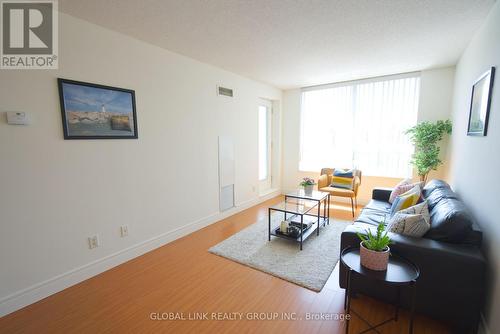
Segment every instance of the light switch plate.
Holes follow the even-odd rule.
[[[28,113],[24,112],[7,112],[7,123],[13,125],[28,125],[30,122],[30,118]]]
[[[100,246],[100,242],[99,237],[98,235],[96,235],[88,237],[88,243],[89,249],[92,249]]]
[[[126,225],[124,225],[120,227],[121,237],[125,237],[128,236],[129,231],[128,230],[128,226]]]

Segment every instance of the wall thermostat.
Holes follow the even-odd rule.
[[[25,112],[7,112],[7,123],[13,125],[27,125],[30,123],[29,114]]]

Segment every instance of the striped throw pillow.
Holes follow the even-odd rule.
[[[333,176],[332,179],[330,187],[331,186],[332,187],[346,189],[352,189],[353,185],[353,178],[347,177],[343,177]]]
[[[392,204],[390,212],[390,216],[392,217],[397,212],[415,205],[418,201],[421,195],[421,190],[419,185],[417,185],[405,193],[401,195],[396,197],[396,198]]]

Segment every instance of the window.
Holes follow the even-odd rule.
[[[353,167],[361,169],[365,175],[399,177],[410,176],[412,171],[410,163],[413,148],[404,131],[416,124],[420,84],[420,79],[417,74],[395,76],[324,86],[320,88],[307,88],[302,91],[301,119],[301,147],[299,169],[303,171],[318,171],[323,167]]]

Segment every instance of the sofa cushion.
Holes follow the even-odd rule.
[[[428,203],[430,210],[431,210],[443,199],[459,199],[457,194],[450,189],[451,188],[434,188],[432,192],[428,194],[428,196],[424,198],[426,199]]]
[[[391,205],[386,201],[378,200],[373,198],[363,209],[361,213],[356,220],[356,223],[362,223],[371,225],[376,226],[381,222],[386,222],[388,219],[388,215]]]
[[[383,211],[367,209],[365,208],[356,220],[356,224],[359,223],[368,224],[373,226],[377,226],[382,222],[386,222],[387,218],[386,220],[387,213]]]
[[[329,192],[332,196],[347,197],[354,197],[354,191],[350,189],[335,188],[330,186],[328,187],[324,187],[319,189],[320,191]]]
[[[465,238],[462,242],[462,243],[467,244],[479,246],[481,246],[482,242],[482,231],[478,224],[474,221],[471,227],[471,231]]]
[[[453,198],[441,198],[441,200],[437,202],[431,210],[431,228],[425,235],[426,238],[447,242],[456,243],[462,243],[470,237],[470,235],[473,231],[472,227],[473,221],[468,211],[465,206],[460,200]]]
[[[391,204],[385,201],[373,199],[363,208],[363,212],[365,210],[372,210],[381,211],[384,213],[389,213],[390,207],[391,209]]]
[[[450,189],[450,188],[449,184],[442,180],[434,179],[433,179],[426,184],[423,189],[422,192],[424,198],[428,197],[433,191],[437,189],[441,189],[445,188]]]

